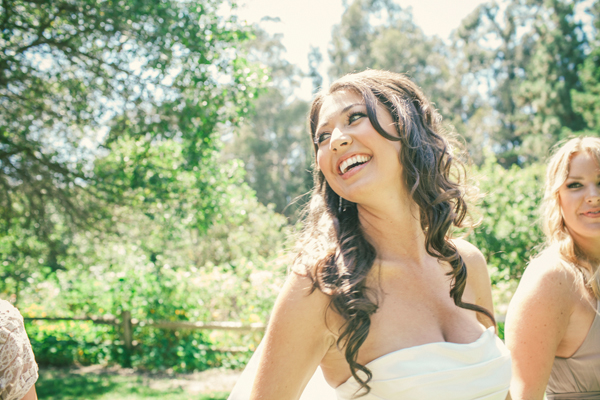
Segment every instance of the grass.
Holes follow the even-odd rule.
[[[40,377],[35,385],[39,400],[136,400],[149,399],[172,400],[226,400],[229,393],[222,392],[203,394],[191,394],[180,387],[159,389],[149,387],[148,380],[141,376],[135,375],[89,374],[82,375],[58,370],[44,371],[40,370]]]

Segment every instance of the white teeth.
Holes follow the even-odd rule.
[[[342,162],[340,166],[340,170],[342,174],[346,173],[349,167],[357,163],[363,163],[368,161],[372,158],[371,157],[364,155],[357,155],[349,158]]]

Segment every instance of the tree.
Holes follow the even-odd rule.
[[[320,51],[317,47],[311,46],[311,49],[308,55],[309,69],[308,76],[312,79],[313,83],[313,93],[318,92],[322,87],[323,83],[323,79],[321,75],[318,70],[323,60],[323,57]]]
[[[485,90],[485,101],[479,105],[486,115],[477,120],[487,122],[485,139],[498,155],[498,161],[506,167],[516,163],[530,162],[544,157],[549,147],[564,136],[564,130],[581,129],[583,118],[573,109],[570,91],[580,87],[577,69],[582,64],[586,40],[580,24],[576,22],[574,11],[579,1],[571,2],[560,0],[510,0],[504,8],[495,2],[483,4],[464,20],[455,34],[455,46],[474,87],[481,92]]]
[[[63,267],[59,257],[67,252],[73,232],[81,229],[110,227],[111,204],[123,204],[144,197],[138,204],[144,206],[173,195],[173,185],[182,179],[177,173],[192,174],[196,189],[207,205],[194,221],[199,229],[207,229],[211,216],[218,213],[209,191],[216,184],[205,168],[215,149],[216,126],[220,123],[234,124],[249,111],[261,84],[263,72],[247,61],[239,49],[241,43],[251,37],[251,30],[237,23],[236,19],[219,17],[218,9],[224,1],[129,0],[111,1],[80,0],[64,1],[6,0],[0,7],[0,50],[0,238],[4,266],[2,273],[20,281],[25,278],[17,264],[28,257],[53,270]],[[148,155],[162,142],[181,143],[178,155],[168,165],[146,160]],[[116,151],[120,157],[105,158]]]
[[[517,135],[523,138],[523,153],[528,154],[533,159],[545,158],[551,145],[562,139],[571,132],[585,128],[584,118],[574,109],[571,91],[581,89],[579,70],[585,59],[586,37],[581,24],[575,17],[575,8],[582,1],[548,0],[530,1],[535,17],[533,24],[533,39],[536,44],[533,50],[530,62],[525,66],[526,79],[522,84],[518,93],[518,103],[521,110]]]
[[[285,214],[292,222],[296,221],[307,197],[302,197],[310,190],[312,183],[311,165],[314,151],[306,126],[306,119],[309,107],[308,102],[295,97],[294,90],[303,74],[284,58],[285,49],[282,45],[278,36],[270,36],[265,32],[256,27],[256,38],[248,43],[250,58],[268,68],[270,77],[267,90],[261,93],[256,100],[254,112],[241,123],[227,144],[226,151],[230,157],[241,159],[245,163],[246,181],[255,192],[259,201],[265,205],[273,204],[276,212]],[[318,78],[313,70],[313,81],[316,86]]]
[[[461,133],[465,132],[464,125],[471,113],[468,94],[463,85],[462,72],[455,68],[450,50],[439,37],[429,37],[414,23],[410,9],[404,9],[391,0],[353,0],[344,12],[341,23],[334,28],[331,48],[329,54],[332,64],[329,73],[332,78],[338,78],[344,74],[369,68],[387,70],[406,74],[417,83],[442,115],[447,129]]]
[[[454,46],[474,87],[486,90],[485,96],[490,106],[480,103],[483,114],[469,125],[470,129],[476,131],[481,122],[487,123],[481,133],[482,138],[498,155],[498,161],[504,165],[510,165],[517,162],[517,155],[514,150],[520,143],[520,139],[517,135],[516,117],[517,111],[516,93],[524,76],[524,67],[529,61],[531,44],[530,35],[518,36],[518,30],[530,16],[530,10],[517,1],[511,1],[502,12],[497,2],[490,2],[480,6],[462,21],[461,25],[454,34]]]
[[[515,165],[507,169],[499,164],[489,150],[482,166],[470,168],[469,174],[475,181],[482,197],[474,208],[473,217],[478,224],[470,233],[467,239],[481,250],[487,262],[493,289],[494,301],[498,312],[505,313],[509,302],[530,259],[537,255],[544,241],[544,235],[541,228],[541,219],[540,208],[543,196],[545,165],[534,163],[523,168]]]
[[[579,76],[581,83],[581,89],[571,89],[574,111],[581,115],[584,120],[586,125],[584,129],[575,133],[595,136],[599,136],[600,124],[600,19],[600,1],[595,1],[590,11],[594,18],[594,22],[596,35],[590,41],[591,50],[579,70]]]

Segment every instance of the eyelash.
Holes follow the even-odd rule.
[[[367,114],[360,112],[356,111],[358,112],[353,112],[348,115],[348,119],[347,124],[350,125],[356,121],[362,118],[367,116]],[[318,145],[320,144],[327,139],[321,139],[326,135],[330,135],[330,132],[324,132],[317,134],[313,142]],[[352,118],[356,116],[360,117],[355,119]]]
[[[577,182],[573,182],[565,186],[569,189],[575,189],[579,188],[583,186],[581,183]],[[596,183],[600,186],[600,182]]]

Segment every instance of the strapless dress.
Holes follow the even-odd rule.
[[[474,343],[462,344],[443,342],[430,343],[398,350],[377,358],[366,365],[374,375],[369,384],[371,389],[368,395],[360,396],[362,391],[357,381],[352,377],[335,389],[327,385],[319,367],[303,393],[301,400],[348,400],[356,398],[362,400],[395,400],[400,399],[431,400],[505,400],[509,389],[511,374],[511,363],[510,354],[502,342],[495,334],[493,328],[488,328]],[[229,400],[248,400],[258,357],[251,361],[230,396]],[[260,352],[260,345],[255,354]]]

